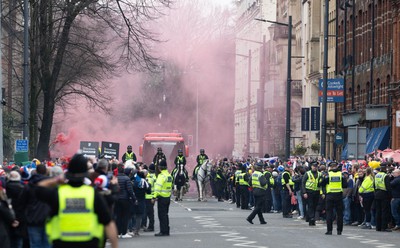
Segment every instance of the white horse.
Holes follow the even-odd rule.
[[[196,175],[197,179],[196,181],[198,192],[198,201],[208,201],[205,199],[206,195],[206,184],[210,181],[210,177],[212,164],[210,160],[206,160],[200,167],[197,172]]]

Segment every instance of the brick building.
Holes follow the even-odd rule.
[[[391,144],[392,149],[400,149],[400,126],[395,124],[400,122],[399,117],[396,113],[396,111],[400,111],[400,0],[391,0],[391,4],[393,20],[393,69],[392,84],[389,91],[392,97],[392,106],[391,110],[392,118],[392,135]]]

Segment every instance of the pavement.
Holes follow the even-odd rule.
[[[388,233],[362,229],[358,227],[345,226],[341,236],[336,235],[335,224],[332,236],[325,235],[326,229],[326,224],[318,224],[314,227],[309,227],[305,220],[291,219],[284,219],[281,214],[273,213],[264,214],[267,225],[260,225],[257,217],[253,220],[254,225],[247,222],[246,217],[250,214],[250,210],[241,210],[236,208],[236,204],[231,204],[227,202],[219,202],[212,197],[206,202],[198,202],[196,198],[186,198],[180,202],[171,201],[169,217],[170,221],[170,237],[155,237],[154,233],[140,232],[140,236],[127,239],[119,239],[119,247],[126,248],[135,246],[154,248],[166,248],[170,247],[187,248],[206,247],[204,248],[225,247],[281,248],[291,247],[318,248],[334,248],[355,247],[371,248],[400,247],[400,232],[394,232]],[[157,213],[155,213],[156,224],[155,233],[159,231]]]

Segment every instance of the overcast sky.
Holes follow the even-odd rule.
[[[224,5],[222,6],[227,6],[231,5],[232,1],[233,0],[213,0],[212,1],[216,3],[214,4]]]

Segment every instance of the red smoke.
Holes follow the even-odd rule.
[[[126,74],[110,82],[109,94],[113,97],[112,112],[110,116],[87,108],[83,100],[79,107],[69,111],[67,116],[60,112],[58,116],[64,120],[55,124],[54,129],[60,135],[56,135],[54,146],[51,150],[52,154],[70,155],[79,150],[79,141],[107,141],[120,143],[120,154],[124,153],[127,145],[132,145],[139,161],[138,148],[142,142],[143,134],[151,132],[171,132],[176,129],[185,136],[193,134],[194,140],[189,152],[194,156],[200,152],[195,150],[196,138],[196,96],[199,96],[198,106],[199,118],[199,149],[204,148],[209,156],[232,156],[233,143],[234,68],[235,54],[233,28],[231,24],[233,14],[228,9],[212,6],[211,1],[197,0],[178,1],[171,9],[165,11],[166,15],[154,23],[154,32],[159,34],[158,39],[164,42],[154,44],[152,52],[162,60],[164,65],[173,65],[174,71],[167,71],[164,75],[162,81],[169,86],[165,101],[172,107],[156,106],[161,110],[145,117],[134,116],[134,106],[139,102],[146,106],[156,104],[161,96],[149,97],[143,90],[146,74]],[[162,119],[159,118],[159,111],[164,113]]]

